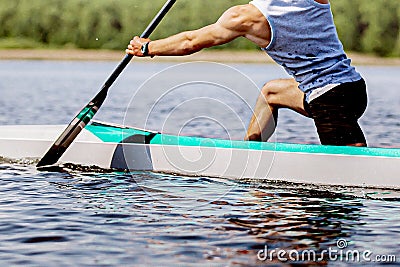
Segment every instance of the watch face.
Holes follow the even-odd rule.
[[[147,56],[148,54],[148,46],[149,42],[147,42],[143,44],[141,48],[141,51],[144,56]]]

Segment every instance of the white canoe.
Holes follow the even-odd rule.
[[[379,188],[400,189],[400,149],[340,147],[312,145],[248,142],[168,135],[121,126],[95,122],[85,128],[75,141],[58,162],[101,167],[106,169],[127,170],[144,170],[192,176],[200,176],[219,177],[239,179],[257,179],[276,180],[299,183],[350,186],[370,188]],[[32,158],[41,158],[59,135],[64,130],[66,126],[0,126],[0,157],[13,159]]]

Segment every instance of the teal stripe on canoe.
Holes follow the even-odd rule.
[[[400,149],[392,148],[369,148],[347,147],[326,146],[316,145],[290,144],[282,143],[260,142],[254,142],[236,141],[217,139],[204,138],[196,137],[178,136],[163,134],[158,134],[151,140],[151,144],[166,145],[195,146],[238,149],[263,150],[285,152],[290,152],[314,154],[328,154],[343,155],[366,156],[385,157],[400,158]],[[87,125],[86,129],[98,137],[104,142],[120,143],[125,139],[133,135],[143,135],[147,136],[152,133],[145,131],[132,128],[122,128],[113,126],[97,124]]]
[[[131,136],[136,135],[142,135],[147,136],[151,134],[150,132],[140,130],[132,128],[123,128],[115,126],[104,125],[99,123],[93,123],[91,124],[86,126],[85,129],[89,131],[100,139],[104,142],[120,143],[125,139]]]
[[[177,145],[184,146],[201,146],[205,147],[228,148],[239,149],[262,150],[285,152],[320,154],[350,155],[365,156],[390,157],[400,158],[400,149],[372,148],[346,147],[327,146],[317,145],[290,144],[284,143],[260,142],[256,142],[234,141],[217,139],[177,136],[158,134],[152,139],[151,144]]]

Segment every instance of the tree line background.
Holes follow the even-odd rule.
[[[0,48],[73,48],[96,49],[124,49],[133,35],[140,35],[166,0],[11,0],[0,0]],[[346,50],[376,54],[382,56],[400,56],[400,0],[331,0],[331,4],[339,34]],[[247,0],[179,0],[154,33],[151,38],[161,38],[181,31],[194,29],[215,22],[224,10],[234,5],[247,3]],[[232,43],[222,46],[223,48],[238,49],[254,49],[254,45],[246,40],[238,39]]]

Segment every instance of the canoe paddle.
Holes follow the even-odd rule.
[[[97,112],[107,97],[108,90],[129,63],[134,56],[127,54],[120,63],[104,84],[100,91],[79,113],[70,123],[64,131],[54,143],[52,146],[38,163],[35,167],[41,167],[54,165],[61,157],[81,131],[87,125]],[[148,38],[171,8],[177,0],[168,0],[141,35],[140,38]]]

